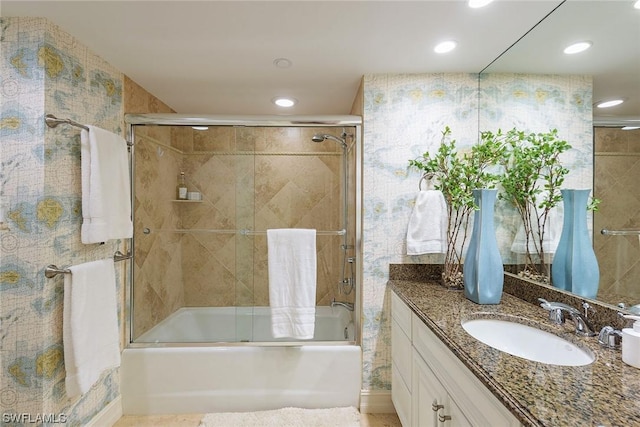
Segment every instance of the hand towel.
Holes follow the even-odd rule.
[[[418,255],[430,253],[446,253],[447,247],[447,232],[448,216],[446,202],[444,196],[440,190],[421,190],[417,195],[414,207],[409,221],[407,235],[407,255]]]
[[[104,242],[111,239],[126,238],[133,237],[133,226],[131,218],[130,181],[128,153],[126,141],[120,136],[94,126],[89,126],[89,131],[83,129],[81,133],[81,168],[83,224],[81,230],[81,241],[86,244]]]
[[[103,371],[120,365],[120,343],[118,330],[115,267],[113,258],[85,263],[70,267],[71,274],[65,274],[64,283],[63,330],[64,360],[66,375],[65,384],[68,397],[72,397],[86,393],[99,378]]]
[[[314,335],[315,321],[316,290],[317,272],[316,239],[316,231],[311,229],[267,229],[269,294],[273,338],[280,338],[289,337],[299,339],[312,339]]]

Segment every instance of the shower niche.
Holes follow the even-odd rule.
[[[126,115],[134,148],[133,161],[134,253],[129,301],[130,343],[212,342],[264,342],[264,325],[259,323],[269,305],[267,245],[266,229],[285,228],[309,228],[317,230],[317,278],[316,297],[317,315],[331,313],[330,317],[341,317],[338,333],[318,333],[320,341],[355,340],[357,313],[345,309],[351,304],[357,308],[358,295],[359,189],[358,176],[360,117],[348,116],[325,124],[321,118],[298,120],[251,119],[243,121],[209,117],[197,120],[174,115]],[[206,334],[159,334],[153,329],[178,317],[189,331],[205,328]],[[176,200],[176,188],[181,171],[185,174],[188,191],[201,194],[200,200]],[[347,314],[335,312],[342,307]]]

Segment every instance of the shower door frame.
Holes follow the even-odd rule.
[[[324,127],[328,128],[351,127],[355,129],[351,148],[354,152],[355,163],[353,176],[355,177],[354,212],[352,216],[354,221],[355,283],[355,296],[353,316],[356,331],[354,341],[343,342],[309,341],[276,342],[272,343],[254,342],[227,342],[193,343],[174,342],[168,343],[135,343],[133,337],[133,290],[135,261],[134,256],[135,238],[130,239],[129,250],[133,257],[128,265],[128,280],[125,280],[125,308],[128,312],[125,316],[126,348],[155,347],[165,347],[239,345],[297,346],[304,345],[342,345],[346,344],[361,345],[361,297],[363,264],[362,259],[362,164],[363,158],[362,135],[362,117],[354,115],[293,115],[289,116],[267,115],[194,115],[171,113],[146,113],[144,114],[125,114],[125,122],[128,140],[131,144],[130,161],[131,206],[135,206],[135,148],[136,144],[133,127],[137,125],[160,126],[222,126],[245,127]],[[134,210],[132,209],[132,220],[135,224]]]

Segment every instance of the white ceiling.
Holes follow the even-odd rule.
[[[48,18],[180,113],[217,114],[349,114],[362,75],[376,73],[479,72],[563,1],[559,0],[498,0],[483,9],[470,9],[464,0],[434,1],[133,1],[4,1],[0,5],[1,16],[39,16]],[[608,36],[607,30],[596,34],[581,32],[571,38],[549,24],[543,33],[549,36],[526,46],[524,58],[514,53],[518,67],[509,61],[510,52],[491,66],[490,71],[538,72],[540,64],[549,72],[562,72],[553,63],[567,58],[544,59],[543,55],[553,42],[585,37],[595,42],[593,47],[607,43],[593,38]],[[640,11],[631,9],[632,0],[584,1],[570,0],[574,5],[625,3],[636,16],[626,20],[640,28]],[[435,44],[445,39],[455,39],[459,46],[454,52],[444,55],[433,54]],[[270,101],[277,96],[295,97],[299,103],[289,110],[274,106]],[[565,20],[592,16],[582,10],[576,15],[563,16],[560,28],[571,29]],[[283,57],[292,61],[293,67],[286,69],[277,68],[272,61]],[[640,59],[640,39],[631,40],[631,48]],[[535,29],[519,45],[535,34]],[[552,16],[568,5],[564,4]]]

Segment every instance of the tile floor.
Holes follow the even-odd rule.
[[[182,414],[180,415],[167,415],[145,416],[123,416],[113,427],[197,427],[204,414]],[[362,414],[360,423],[361,427],[402,427],[400,422],[396,414]]]

